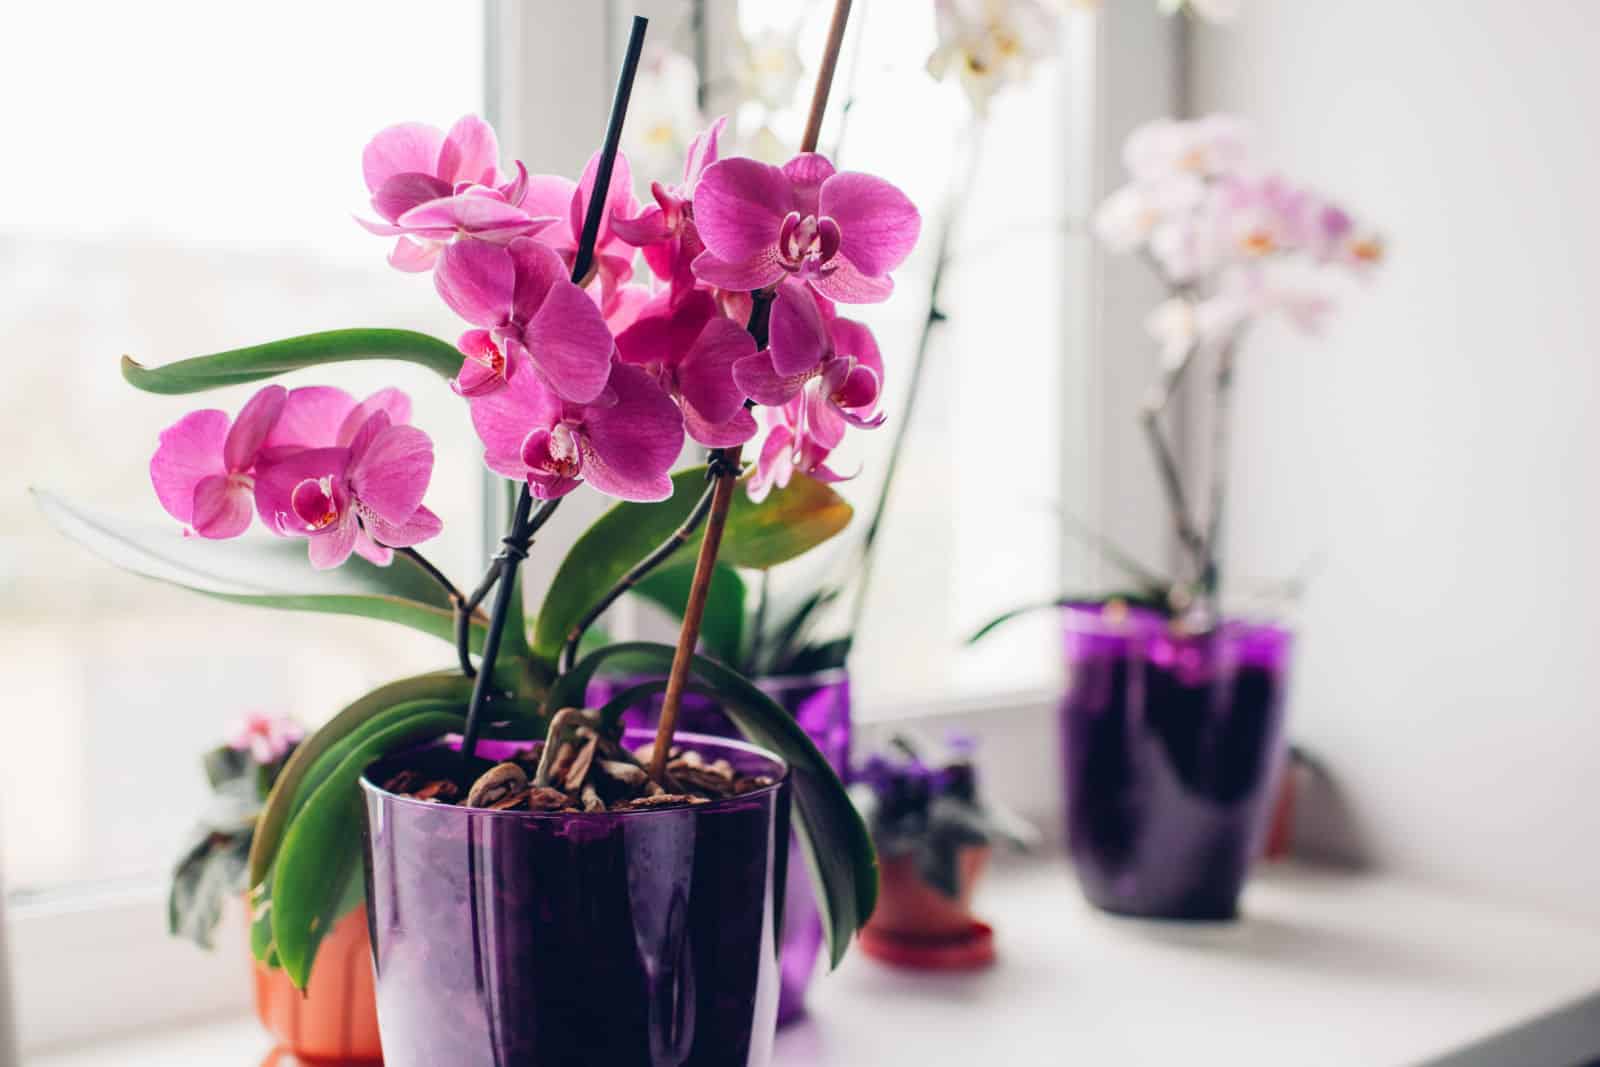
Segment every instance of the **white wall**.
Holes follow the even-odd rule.
[[[1600,419],[1596,419],[1600,218],[1600,9],[1585,0],[1251,0],[1233,28],[1196,32],[1194,108],[1238,110],[1257,119],[1285,167],[1318,179],[1391,232],[1393,260],[1371,291],[1351,298],[1330,336],[1320,342],[1264,334],[1249,354],[1241,396],[1231,557],[1236,574],[1283,575],[1320,551],[1327,561],[1304,606],[1302,652],[1294,696],[1295,734],[1334,765],[1375,862],[1553,908],[1600,918],[1600,666],[1592,606],[1600,593]]]

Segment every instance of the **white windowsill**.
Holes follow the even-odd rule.
[[[1084,904],[1063,861],[1052,858],[998,871],[980,896],[978,912],[996,921],[1001,962],[978,975],[916,975],[889,970],[858,954],[812,992],[812,1018],[779,1036],[776,1067],[834,1067],[967,1064],[976,1052],[1005,1063],[1161,1064],[1181,1062],[1310,1067],[1414,1065],[1531,1020],[1600,989],[1600,929],[1505,908],[1391,878],[1340,873],[1292,864],[1267,868],[1247,894],[1245,921],[1217,927],[1130,921],[1101,915]],[[32,1067],[217,1067],[255,1067],[269,1057],[268,1043],[253,1021],[234,1017],[218,1023],[34,1057]]]

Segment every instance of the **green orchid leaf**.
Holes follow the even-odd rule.
[[[706,650],[715,658],[729,664],[738,664],[745,622],[746,585],[733,568],[719,562],[713,572],[699,636]],[[687,559],[682,563],[662,567],[647,577],[634,588],[634,592],[656,604],[676,618],[681,619],[686,606],[695,568],[694,559]]]
[[[299,744],[279,775],[268,797],[255,833],[250,856],[249,883],[259,887],[266,878],[281,844],[302,785],[325,754],[367,723],[397,706],[416,701],[439,701],[465,708],[470,699],[473,682],[460,674],[440,672],[406,678],[374,690],[349,705]]]
[[[376,760],[410,746],[425,742],[461,728],[462,716],[453,712],[418,712],[374,734],[352,749],[294,816],[278,850],[271,890],[272,938],[281,966],[298,989],[306,986],[320,941],[352,903],[350,880],[360,868],[363,799],[357,783],[365,768]]]
[[[538,659],[554,662],[573,627],[632,567],[665,542],[682,523],[707,487],[703,466],[674,474],[674,496],[653,504],[626,502],[614,506],[580,536],[559,567],[535,625],[533,652]],[[793,558],[839,533],[848,523],[853,511],[846,501],[825,484],[798,472],[786,488],[776,489],[758,505],[741,490],[734,495],[720,548],[719,561],[733,567],[766,569]],[[693,559],[700,542],[699,532],[671,557],[672,561]]]
[[[254,382],[304,368],[331,363],[370,360],[396,360],[422,364],[448,380],[458,373],[463,357],[450,343],[418,332],[397,329],[361,328],[326,331],[182,360],[157,367],[146,367],[126,355],[121,362],[122,375],[129,383],[146,392],[161,394],[189,394],[237,384]]]
[[[454,643],[454,611],[442,589],[410,558],[397,553],[389,567],[380,567],[356,556],[337,569],[319,572],[310,565],[302,539],[265,537],[218,541],[182,536],[175,525],[143,523],[100,515],[46,491],[33,490],[34,501],[57,530],[106,561],[132,573],[228,602],[278,609],[358,616],[401,624]],[[486,625],[475,621],[472,636],[473,649],[481,648]]]
[[[842,960],[852,937],[873,913],[878,885],[877,859],[868,830],[836,773],[789,712],[736,672],[704,657],[695,656],[692,673],[719,698],[726,713],[749,740],[780,755],[789,764],[794,808],[793,826],[811,873],[834,966]],[[655,660],[655,669],[663,673],[670,669],[674,648],[644,641],[609,646],[583,660],[553,685],[550,696],[551,706],[580,705],[589,681],[607,658],[645,654]]]

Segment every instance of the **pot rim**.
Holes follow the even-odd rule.
[[[364,794],[383,798],[391,802],[438,812],[456,812],[463,816],[505,817],[523,820],[554,821],[600,821],[705,813],[779,792],[791,779],[792,769],[788,761],[770,750],[745,741],[689,732],[676,732],[674,741],[687,740],[755,755],[774,763],[781,769],[773,784],[736,795],[709,800],[704,803],[678,807],[596,812],[540,812],[490,809],[436,803],[390,792],[367,777],[370,769],[403,753],[397,753],[375,761],[363,770],[359,783]],[[451,734],[414,752],[460,741],[460,734]],[[653,736],[654,730],[630,728],[624,733]],[[533,739],[512,743],[531,744]]]
[[[1231,640],[1260,641],[1286,643],[1293,639],[1294,629],[1284,623],[1240,616],[1225,616],[1218,626],[1209,631],[1175,632],[1164,614],[1147,607],[1134,605],[1124,606],[1125,617],[1117,620],[1108,620],[1105,615],[1106,602],[1084,601],[1066,605],[1063,614],[1065,627],[1070,633],[1105,639],[1159,638],[1174,641],[1200,640],[1216,634]]]

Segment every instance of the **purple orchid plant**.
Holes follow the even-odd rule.
[[[542,738],[559,709],[582,705],[588,682],[606,660],[620,655],[664,670],[674,649],[637,641],[576,654],[600,611],[653,571],[701,552],[717,566],[766,570],[836,535],[851,518],[826,461],[850,427],[874,428],[884,365],[866,327],[836,315],[835,302],[881,302],[919,235],[919,211],[893,184],[871,175],[837,171],[825,156],[804,150],[782,168],[718,154],[719,119],[690,146],[681,185],[652,188],[654,204],[640,206],[616,143],[633,71],[627,65],[608,141],[576,181],[503,164],[494,130],[471,115],[446,130],[410,122],[379,131],[360,156],[373,213],[361,226],[393,242],[387,259],[399,271],[431,273],[438,296],[465,326],[455,344],[403,330],[359,329],[313,334],[149,368],[125,358],[123,376],[146,392],[191,393],[344,360],[384,358],[412,361],[436,370],[460,398],[492,470],[521,493],[504,549],[469,593],[422,554],[445,521],[424,503],[435,471],[434,447],[401,391],[388,387],[361,401],[333,387],[263,385],[233,416],[214,408],[189,413],[164,432],[149,467],[157,498],[185,536],[143,529],[40,494],[40,503],[64,531],[124,567],[236,603],[367,616],[415,627],[455,646],[457,667],[403,678],[356,701],[303,741],[279,774],[253,837],[249,863],[255,954],[305,983],[323,929],[361,899],[359,827],[345,805],[307,804],[325,789],[350,791],[371,761],[454,732],[470,755],[479,736]],[[754,740],[778,751],[805,780],[794,799],[837,959],[871,910],[877,883],[870,840],[836,775],[790,716],[736,672],[698,655],[688,668]],[[536,614],[525,618],[517,573],[537,531],[567,496],[585,487],[619,502],[573,545]],[[712,449],[707,465],[674,472],[687,439]],[[740,447],[762,435],[754,471],[741,471]],[[605,729],[620,729],[621,706],[599,709]],[[281,862],[294,849],[317,850],[316,863]],[[267,538],[246,538],[257,517]]]

